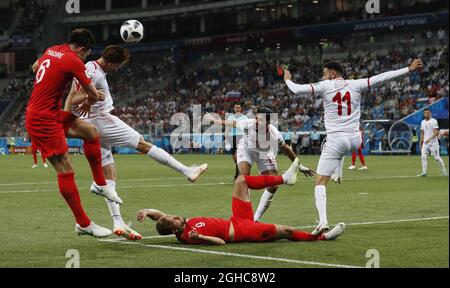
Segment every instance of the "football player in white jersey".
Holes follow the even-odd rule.
[[[129,53],[127,49],[117,45],[113,45],[105,48],[101,57],[95,61],[91,61],[86,64],[86,72],[92,80],[97,90],[103,94],[104,100],[98,102],[91,107],[85,103],[78,107],[73,107],[72,103],[80,103],[80,101],[86,94],[82,88],[77,87],[75,80],[66,102],[65,110],[77,113],[74,111],[83,111],[81,116],[86,118],[84,120],[96,127],[100,138],[100,143],[102,151],[102,166],[108,186],[113,187],[115,194],[118,194],[115,190],[117,178],[115,165],[111,149],[112,146],[133,148],[147,155],[159,163],[167,166],[187,177],[189,181],[195,182],[200,175],[207,169],[207,164],[203,164],[199,166],[188,167],[178,161],[165,151],[146,141],[140,134],[117,117],[111,114],[114,108],[106,76],[107,72],[117,72],[121,66],[128,62],[130,57]],[[106,199],[114,224],[113,232],[117,235],[122,236],[131,240],[139,240],[142,238],[140,234],[133,230],[125,224],[121,216],[120,206],[116,203]]]
[[[440,156],[440,147],[438,138],[439,134],[439,126],[437,120],[433,118],[430,110],[427,108],[423,110],[425,120],[424,118],[421,123],[421,138],[420,143],[421,151],[422,173],[417,176],[423,177],[427,176],[427,158],[430,153],[437,162],[440,167],[443,176],[447,176],[447,173],[444,162]]]
[[[383,73],[367,78],[355,80],[343,79],[343,69],[339,63],[335,62],[331,62],[324,65],[323,72],[323,81],[313,84],[300,85],[291,81],[291,75],[289,71],[285,69],[284,79],[288,88],[295,94],[312,95],[318,95],[323,97],[323,104],[325,112],[324,118],[327,135],[327,141],[321,154],[316,173],[315,190],[315,200],[316,206],[319,216],[319,223],[312,233],[319,234],[329,229],[326,207],[326,186],[332,174],[337,170],[339,175],[342,175],[342,162],[345,154],[351,151],[358,149],[362,142],[361,135],[359,131],[359,124],[361,113],[360,107],[361,103],[361,92],[384,82],[407,74],[412,71],[420,70],[424,67],[421,59],[414,59],[409,67]]]
[[[239,171],[237,163],[237,146],[240,140],[243,136],[243,131],[235,127],[226,126],[225,131],[225,135],[230,135],[232,138],[232,143],[231,151],[232,155],[235,165],[235,171],[234,180],[236,180],[239,175]],[[234,110],[234,114],[230,115],[227,120],[232,121],[237,121],[237,122],[248,119],[247,116],[243,115],[242,113],[243,109],[243,105],[240,103],[235,103],[233,108]]]
[[[270,117],[273,112],[269,108],[263,107],[259,107],[257,111],[256,119],[250,119],[238,121],[228,120],[215,120],[211,115],[207,114],[207,119],[216,125],[222,125],[231,126],[244,131],[244,135],[239,142],[237,148],[237,162],[240,174],[245,176],[250,174],[253,163],[255,163],[261,175],[278,175],[278,168],[276,160],[278,154],[279,146],[284,151],[291,161],[295,161],[297,156],[290,146],[286,144],[280,131],[274,125],[270,123]],[[254,221],[259,221],[271,204],[278,186],[272,186],[265,189],[261,197],[259,205],[254,215]],[[313,176],[315,172],[299,163],[299,171],[307,176]]]

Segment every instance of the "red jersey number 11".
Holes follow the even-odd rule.
[[[332,99],[332,101],[338,104],[338,115],[341,116],[342,116],[342,102],[347,102],[347,114],[348,116],[351,115],[352,108],[351,107],[351,101],[350,92],[346,92],[342,98],[341,95],[342,95],[339,91]]]

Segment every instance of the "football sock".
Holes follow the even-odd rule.
[[[149,157],[153,159],[159,163],[169,167],[184,175],[185,175],[187,171],[189,168],[184,165],[178,161],[164,150],[157,147],[154,144],[147,154]]]
[[[259,205],[254,216],[254,221],[259,221],[265,212],[270,206],[273,200],[274,194],[265,189],[260,199]]]
[[[319,185],[315,186],[315,200],[316,208],[318,212],[319,216],[319,223],[328,223],[327,216],[326,205],[327,199],[326,190],[326,186],[322,185]]]
[[[288,240],[295,241],[314,241],[319,240],[320,236],[316,235],[311,235],[313,234],[304,231],[296,230],[294,231],[293,231],[290,239]]]
[[[124,222],[121,215],[120,209],[120,205],[118,204],[117,203],[105,198],[106,203],[110,212],[110,214],[113,220],[115,226],[124,224]],[[113,188],[115,190],[116,183],[115,182],[115,181],[107,179],[106,181],[108,185],[109,186]]]
[[[361,164],[364,166],[366,166],[364,156],[362,152],[362,149],[358,149],[358,153],[360,160]]]
[[[41,156],[43,164],[46,164],[46,158],[41,152]]]
[[[357,155],[356,152],[352,152],[352,163],[353,167],[355,164]]]
[[[86,214],[82,206],[79,194],[76,185],[74,178],[74,173],[59,173],[58,176],[58,184],[60,193],[64,198],[71,209],[75,218],[77,223],[83,228],[89,226],[91,221]]]
[[[421,159],[422,165],[422,173],[425,174],[427,173],[427,155],[422,155]]]
[[[35,153],[33,153],[33,160],[35,165],[37,165],[37,154]]]
[[[245,175],[244,177],[246,181],[248,188],[253,189],[261,189],[273,186],[284,184],[284,181],[282,176],[263,175],[255,176],[251,176]]]
[[[103,169],[101,163],[102,159],[99,140],[99,136],[94,140],[84,140],[83,147],[85,156],[87,159],[91,168],[92,173],[94,180],[97,185],[104,186],[106,185],[106,180],[103,173]]]

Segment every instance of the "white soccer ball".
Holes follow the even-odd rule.
[[[135,20],[128,20],[124,22],[123,23],[120,30],[120,34],[123,40],[127,43],[137,43],[143,39],[144,33],[144,27],[139,21]]]

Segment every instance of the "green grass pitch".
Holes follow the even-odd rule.
[[[135,212],[141,208],[156,208],[168,213],[190,216],[230,217],[232,183],[231,178],[234,172],[234,166],[230,156],[182,155],[176,157],[188,165],[208,162],[209,168],[196,185],[192,184],[176,173],[142,155],[116,156],[119,179],[117,189],[124,202],[122,212],[125,220],[133,222],[133,227],[147,237],[139,242],[117,241],[115,236],[103,242],[89,237],[78,237],[74,231],[74,221],[69,209],[58,192],[55,173],[52,168],[31,169],[31,155],[0,156],[0,202],[1,224],[0,235],[1,255],[0,267],[66,267],[66,250],[77,249],[80,253],[80,267],[317,267],[364,266],[371,259],[365,256],[368,250],[376,249],[380,256],[380,267],[449,267],[449,177],[441,177],[434,158],[429,158],[429,175],[426,179],[413,177],[420,172],[420,158],[416,156],[377,156],[367,157],[368,171],[344,171],[344,183],[339,185],[332,183],[328,186],[328,216],[330,223],[345,222],[349,224],[344,235],[336,241],[311,243],[283,241],[260,244],[232,244],[220,247],[202,246],[185,246],[172,237],[150,237],[157,236],[153,222],[135,223]],[[313,180],[299,175],[299,181],[295,187],[281,186],[270,208],[262,220],[266,222],[302,227],[315,225],[316,215],[313,193]],[[90,184],[90,171],[84,156],[73,156],[76,178],[84,206],[91,218],[100,225],[111,227],[112,223],[105,202],[101,197],[91,195],[88,191]],[[306,165],[315,168],[319,157],[305,156],[300,159]],[[287,169],[289,162],[285,156],[278,156],[280,170]],[[262,191],[252,191],[251,195],[255,209]],[[345,166],[349,165],[350,160],[347,156]],[[448,164],[448,157],[443,160]],[[309,231],[313,228],[303,228]]]

